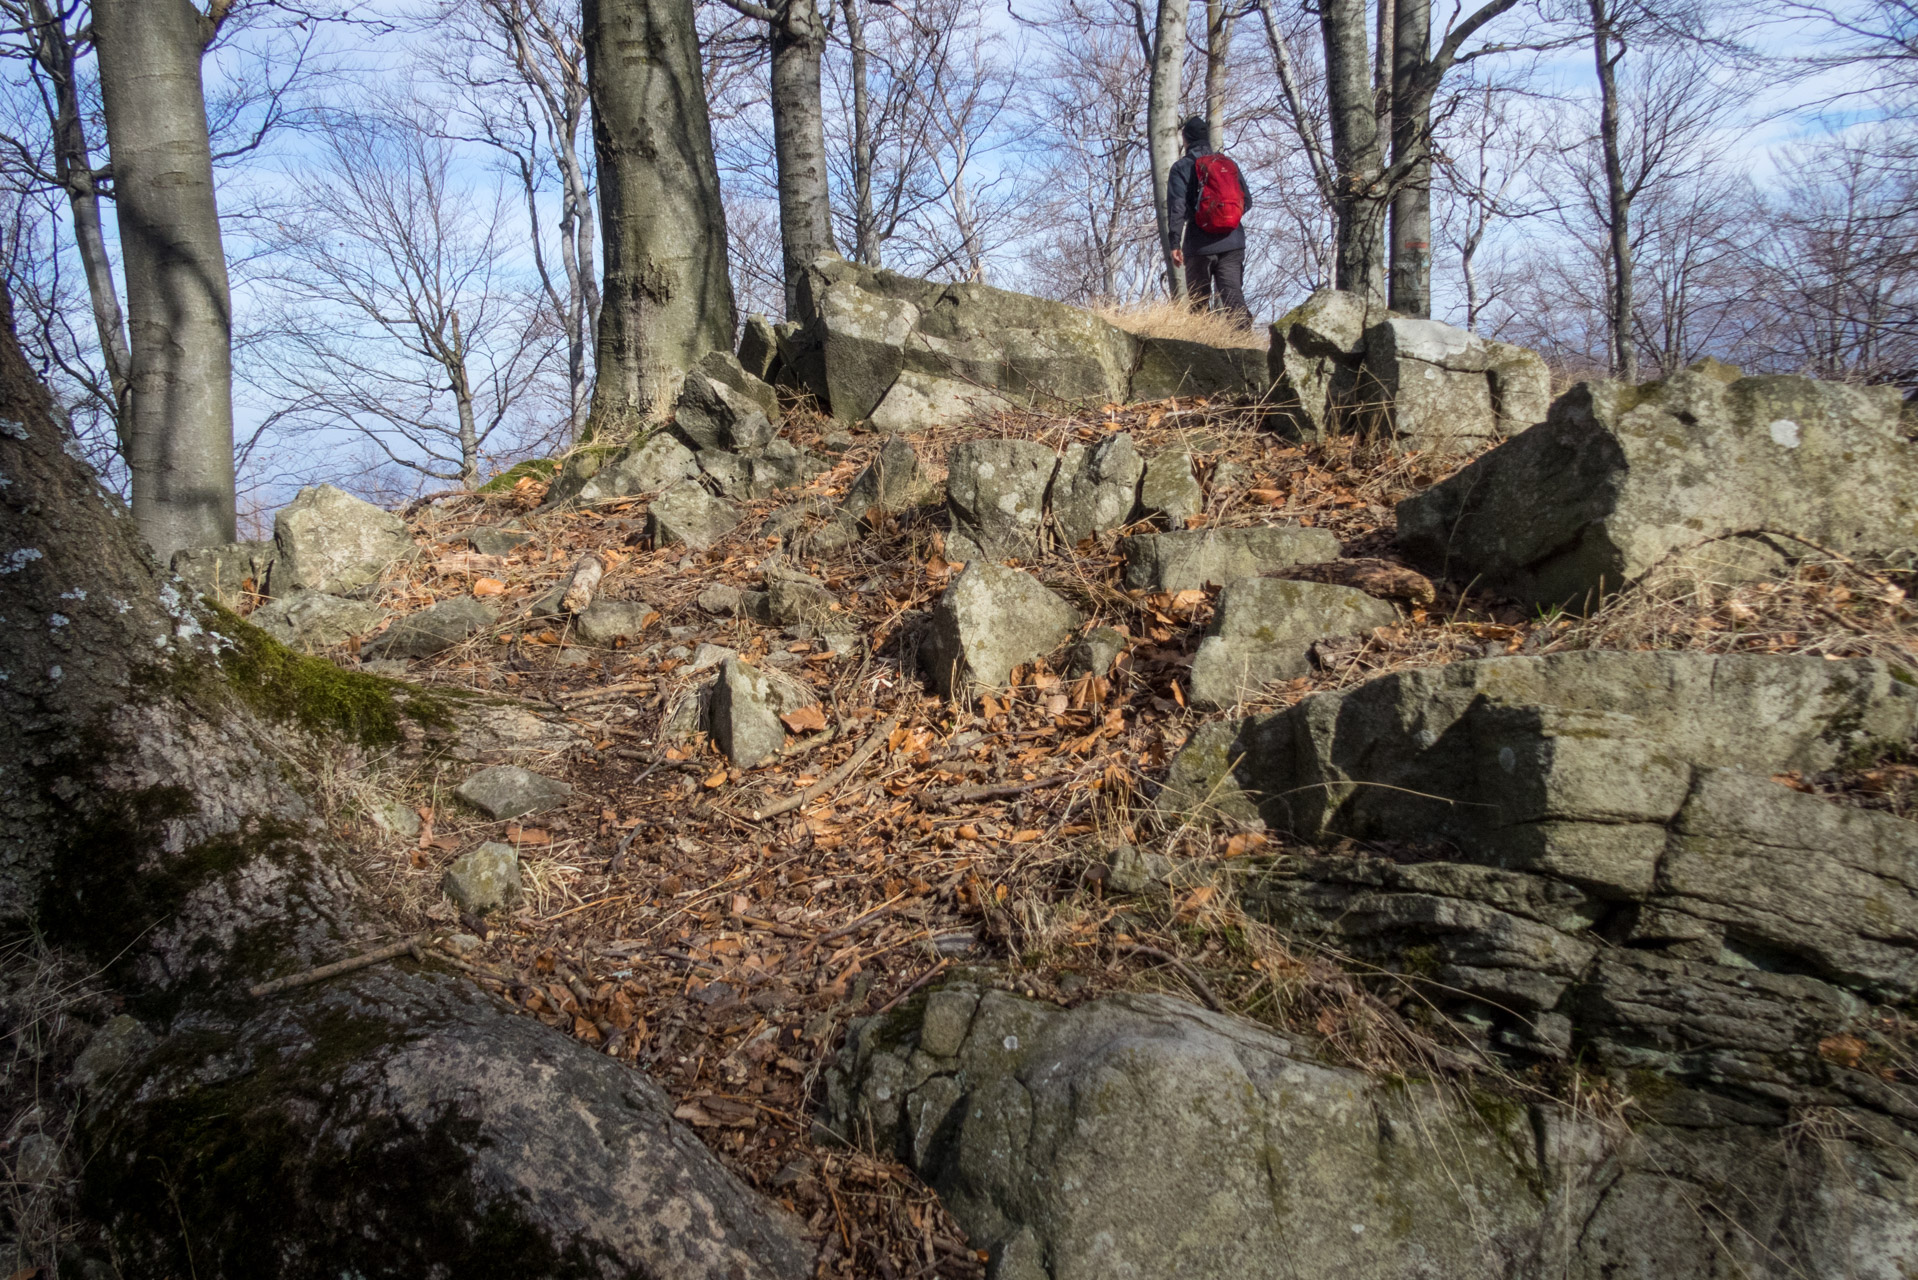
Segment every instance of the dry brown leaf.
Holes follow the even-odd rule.
[[[702,780],[704,787],[708,789],[714,789],[724,784],[727,780],[728,774],[726,769],[722,768]]]
[[[827,722],[822,708],[817,704],[810,704],[779,716],[780,720],[790,732],[797,733],[818,731],[827,728]]]
[[[475,581],[472,588],[472,594],[477,597],[482,597],[502,594],[506,589],[506,584],[497,578],[483,577]]]

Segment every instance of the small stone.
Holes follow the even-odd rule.
[[[600,647],[609,647],[620,641],[630,643],[639,638],[647,624],[647,619],[655,616],[657,611],[643,601],[599,600],[576,617],[576,632],[583,641]]]
[[[448,868],[442,879],[442,891],[462,910],[475,914],[481,914],[517,904],[523,894],[518,851],[506,843],[488,842],[460,857]]]
[[[731,503],[710,494],[697,483],[678,483],[652,501],[648,513],[648,530],[657,548],[680,543],[695,551],[704,551],[731,532],[740,522],[744,513]]]
[[[744,370],[762,381],[770,382],[776,377],[779,360],[778,343],[771,324],[764,315],[748,315],[743,326],[736,359]]]
[[[702,643],[692,656],[687,668],[688,672],[695,672],[715,666],[736,655],[736,650],[729,647],[710,643]]]
[[[708,702],[708,724],[715,744],[740,768],[753,768],[777,757],[785,745],[786,730],[779,716],[817,702],[810,692],[802,689],[782,677],[772,677],[735,656],[725,660]]]
[[[698,607],[710,614],[717,616],[732,616],[741,612],[741,590],[729,584],[715,583],[703,588],[696,600]]]
[[[1163,855],[1143,852],[1130,844],[1120,844],[1110,851],[1107,862],[1109,870],[1106,882],[1108,887],[1120,893],[1139,894],[1156,884],[1162,884],[1169,880],[1176,868],[1174,861]]]
[[[818,579],[790,570],[770,568],[764,573],[770,614],[776,624],[785,625],[801,623],[816,627],[833,618],[837,612],[835,598]]]
[[[372,603],[315,592],[299,592],[264,603],[249,616],[248,621],[289,647],[308,652],[318,652],[345,644],[374,630],[386,616],[385,610]]]
[[[384,633],[365,646],[362,651],[366,656],[384,658],[417,658],[430,657],[456,645],[475,633],[493,625],[499,617],[496,608],[489,603],[469,597],[455,597],[400,619]]]
[[[827,651],[838,654],[856,653],[860,646],[861,638],[859,633],[851,631],[823,631],[819,638],[825,644]]]
[[[1090,447],[1075,443],[1067,448],[1052,487],[1051,504],[1054,526],[1064,549],[1076,548],[1081,542],[1125,525],[1132,517],[1145,464],[1134,448],[1129,433],[1118,433]]]
[[[507,528],[483,527],[471,530],[466,538],[476,553],[492,556],[504,556],[531,541],[533,535],[527,531]]]
[[[592,656],[587,650],[573,647],[568,647],[560,650],[555,659],[556,666],[563,668],[576,668],[588,666],[592,660]]]
[[[1208,709],[1228,706],[1253,695],[1270,683],[1305,674],[1310,668],[1309,651],[1314,642],[1332,636],[1358,635],[1398,621],[1397,611],[1390,605],[1352,588],[1319,583],[1250,577],[1229,583],[1219,595],[1211,633],[1203,640],[1192,662],[1189,693],[1195,706]]]
[[[373,822],[390,835],[405,839],[412,839],[418,836],[422,827],[422,822],[416,810],[400,801],[389,799],[376,802],[368,811],[367,815]]]
[[[463,956],[470,955],[484,946],[483,940],[474,934],[462,932],[456,932],[446,937],[446,942],[451,949]]]
[[[1070,647],[1067,657],[1067,674],[1073,676],[1089,674],[1103,676],[1109,672],[1113,664],[1130,643],[1123,633],[1109,627],[1101,627],[1095,629]]]
[[[74,1061],[68,1080],[74,1087],[83,1091],[95,1089],[111,1080],[146,1056],[157,1042],[153,1034],[135,1018],[122,1014],[111,1019],[99,1029]]]
[[[1145,463],[1139,494],[1139,507],[1145,515],[1163,517],[1171,529],[1184,529],[1188,518],[1204,511],[1204,493],[1194,474],[1190,455],[1183,452],[1168,452],[1156,456]]]
[[[60,1143],[45,1133],[31,1132],[18,1139],[14,1148],[14,1180],[26,1186],[37,1187],[53,1181],[65,1173],[65,1153]]]
[[[564,782],[512,765],[495,765],[482,770],[466,780],[453,792],[458,798],[498,821],[553,807],[566,801],[573,789]]]
[[[1248,528],[1207,529],[1133,535],[1121,541],[1125,557],[1124,583],[1130,589],[1172,592],[1228,583],[1269,570],[1336,559],[1340,550],[1339,539],[1329,531],[1289,525]]]

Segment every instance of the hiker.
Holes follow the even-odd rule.
[[[1184,268],[1187,291],[1194,307],[1205,309],[1209,303],[1251,325],[1252,317],[1242,291],[1246,239],[1241,221],[1250,206],[1249,191],[1237,165],[1225,154],[1212,152],[1206,118],[1193,116],[1182,125],[1185,154],[1170,167],[1167,192],[1168,229],[1172,262]]]

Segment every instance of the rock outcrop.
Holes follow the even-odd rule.
[[[1420,562],[1532,605],[1586,607],[1680,556],[1701,555],[1706,576],[1735,581],[1805,551],[1791,537],[1849,555],[1883,555],[1918,551],[1918,448],[1901,422],[1901,398],[1893,387],[1856,387],[1785,375],[1728,379],[1721,369],[1688,371],[1636,388],[1613,382],[1582,383],[1553,404],[1549,418],[1398,507],[1398,542]]]
[[[1388,314],[1383,307],[1368,303],[1362,296],[1325,288],[1271,324],[1267,371],[1272,384],[1271,400],[1279,428],[1301,440],[1317,441],[1344,429],[1343,415],[1356,399],[1367,329]]]
[[[1311,841],[1362,840],[1403,855],[1288,858],[1275,863],[1253,892],[1276,922],[1433,984],[1435,1002],[1478,1022],[1494,1046],[1553,1059],[1574,1056],[1620,1075],[1656,1071],[1666,1111],[1779,1122],[1790,1105],[1860,1106],[1918,1117],[1918,1092],[1820,1052],[1831,1037],[1872,1034],[1874,1005],[1902,1003],[1918,993],[1918,825],[1889,814],[1849,808],[1780,785],[1774,774],[1828,769],[1848,758],[1909,745],[1918,729],[1918,693],[1880,662],[1752,655],[1596,651],[1460,663],[1385,676],[1346,693],[1317,695],[1278,714],[1205,726],[1175,760],[1161,804],[1192,816],[1256,821]]]
[[[1530,1104],[1481,1089],[1377,1077],[1316,1062],[1308,1046],[1161,995],[1116,996],[1067,1009],[957,983],[887,1016],[855,1024],[827,1085],[826,1128],[844,1141],[870,1141],[920,1172],[991,1260],[988,1274],[1002,1280],[1097,1280],[1117,1276],[1220,1280],[1289,1280],[1311,1276],[1422,1280],[1432,1277],[1713,1276],[1898,1275],[1918,1261],[1907,1183],[1918,1169],[1910,1141],[1866,1111],[1843,1112],[1847,1135],[1824,1142],[1809,1160],[1777,1128],[1731,1122],[1704,1129],[1654,1124],[1634,1135],[1554,1104]]]
[[[797,324],[778,335],[784,378],[811,391],[836,418],[889,430],[929,426],[982,415],[999,406],[1118,401],[1169,395],[1256,394],[1264,390],[1255,357],[1189,343],[1139,339],[1084,310],[975,283],[943,284],[870,269],[834,257],[814,262],[801,281]]]

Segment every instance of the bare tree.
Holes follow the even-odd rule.
[[[569,410],[573,433],[583,430],[591,394],[591,346],[599,319],[600,299],[594,241],[596,213],[590,148],[582,141],[589,101],[583,37],[577,7],[555,0],[440,0],[430,32],[454,37],[437,61],[444,75],[461,89],[477,137],[505,157],[523,193],[533,259],[543,292],[566,335]],[[548,258],[539,200],[552,182],[557,188],[558,279]]]
[[[727,235],[702,76],[694,14],[690,0],[585,0],[584,27],[598,164],[605,270],[592,418],[608,427],[622,420],[660,418],[684,376],[707,352],[731,348],[737,319],[727,267]]]
[[[1551,159],[1552,137],[1544,122],[1523,111],[1522,85],[1484,81],[1460,95],[1459,109],[1448,117],[1437,140],[1441,152],[1435,184],[1442,195],[1440,237],[1452,251],[1458,265],[1465,327],[1477,331],[1501,296],[1502,273],[1495,273],[1490,283],[1480,270],[1480,256],[1499,227],[1550,211],[1554,200],[1537,185],[1536,172]]]
[[[457,149],[412,112],[390,106],[330,115],[319,141],[320,160],[298,183],[293,213],[275,250],[284,265],[276,352],[287,395],[282,410],[288,428],[322,432],[358,431],[392,464],[424,476],[473,486],[508,431],[536,404],[559,345],[557,330],[509,276],[506,264],[518,231],[505,190],[478,191],[463,181]]]
[[[128,297],[131,411],[129,438],[133,512],[143,534],[163,561],[180,549],[233,541],[235,520],[230,292],[213,183],[213,157],[201,80],[201,57],[227,11],[225,2],[204,15],[186,0],[95,0],[93,15]]]
[[[1180,153],[1181,97],[1189,9],[1188,0],[1157,0],[1157,19],[1152,39],[1146,127],[1148,152],[1151,163],[1154,205],[1164,259],[1166,291],[1176,299],[1185,297],[1184,277],[1173,261],[1174,236],[1183,230],[1170,227],[1168,219],[1168,186],[1170,169]]]

